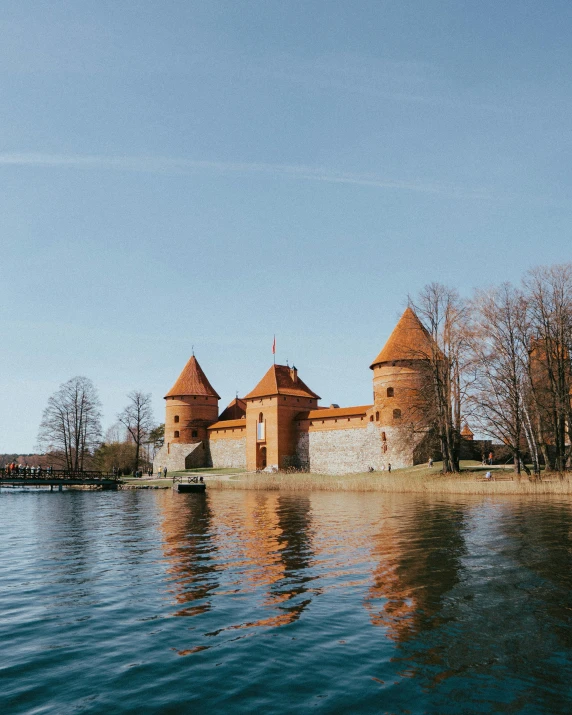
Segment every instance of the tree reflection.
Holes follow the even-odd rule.
[[[375,539],[373,554],[378,564],[373,574],[373,583],[366,600],[366,606],[370,612],[372,625],[385,627],[389,637],[397,641],[405,641],[425,630],[436,627],[439,623],[439,611],[446,596],[459,581],[463,555],[466,550],[463,534],[465,523],[465,509],[459,505],[431,504],[417,502],[403,524],[397,519],[386,519]]]

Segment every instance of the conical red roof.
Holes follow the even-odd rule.
[[[435,349],[434,341],[413,310],[409,306],[398,322],[385,345],[371,365],[371,369],[381,363],[403,360],[426,360],[432,356]]]
[[[209,382],[206,376],[194,355],[189,360],[175,383],[165,397],[188,396],[210,396],[221,399]]]
[[[461,436],[466,437],[470,437],[470,438],[474,437],[474,434],[466,421],[461,431]]]
[[[295,368],[281,365],[272,365],[271,367],[257,385],[244,399],[280,395],[285,395],[306,397],[320,399],[318,395],[308,388],[305,384],[298,376],[294,377]]]

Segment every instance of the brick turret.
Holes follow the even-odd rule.
[[[427,384],[426,379],[428,362],[436,347],[433,340],[412,309],[408,307],[403,314],[382,350],[370,366],[374,373],[373,382],[375,420],[383,425],[398,427],[407,423],[419,423],[423,416],[423,387]]]
[[[207,427],[218,420],[218,402],[220,398],[210,383],[194,355],[187,363],[176,382],[166,396],[165,444],[193,444],[207,440]]]

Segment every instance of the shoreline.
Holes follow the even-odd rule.
[[[288,472],[263,473],[229,469],[198,469],[175,473],[166,479],[130,479],[121,489],[164,489],[173,487],[173,476],[181,477],[185,482],[188,477],[203,476],[208,489],[224,490],[307,492],[313,491],[405,493],[432,494],[482,495],[494,494],[511,495],[519,494],[540,495],[551,494],[572,495],[572,472],[561,475],[556,473],[544,474],[540,481],[531,481],[524,472],[519,479],[510,466],[483,466],[474,462],[463,465],[460,473],[443,475],[438,464],[431,468],[425,465],[385,472],[345,474],[341,475]],[[489,481],[484,479],[484,475],[489,469],[494,477]]]
[[[525,475],[520,480],[504,478],[496,481],[484,481],[479,472],[463,472],[458,475],[441,475],[428,478],[423,475],[416,476],[402,475],[397,470],[394,475],[375,476],[358,474],[352,475],[281,474],[257,475],[234,479],[220,479],[216,477],[208,477],[207,489],[305,492],[314,491],[345,492],[417,493],[422,494],[495,495],[508,495],[521,494],[540,495],[549,494],[572,495],[572,482],[567,475],[562,480],[556,475],[552,478],[539,481],[529,481]]]

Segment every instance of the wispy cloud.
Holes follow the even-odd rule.
[[[76,154],[56,154],[19,152],[17,153],[0,153],[0,167],[32,167],[47,168],[98,169],[125,171],[136,171],[158,173],[181,172],[185,173],[208,172],[229,175],[263,174],[309,181],[360,186],[382,189],[408,191],[466,199],[490,199],[494,198],[487,188],[475,188],[418,180],[405,180],[384,176],[374,173],[361,173],[342,171],[330,168],[305,165],[297,165],[251,162],[232,162],[197,160],[167,157],[90,155]]]

